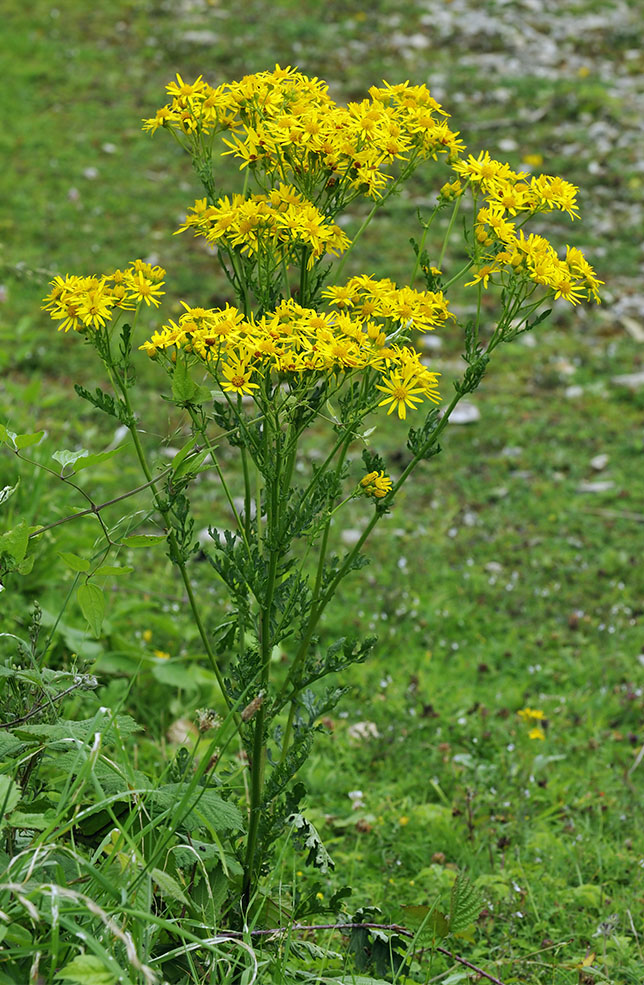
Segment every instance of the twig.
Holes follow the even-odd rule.
[[[361,923],[348,922],[350,923],[335,923],[311,925],[295,924],[278,928],[251,930],[247,932],[250,936],[267,936],[277,934],[283,934],[289,931],[307,931],[330,930],[359,929],[379,929],[392,931],[405,937],[413,939],[416,934],[399,925],[395,924]],[[502,981],[463,958],[440,946],[436,946],[435,950],[475,972],[480,976],[497,985],[505,985]],[[217,931],[219,937],[243,938],[246,934],[240,931]]]
[[[71,686],[62,691],[58,692],[54,695],[50,696],[49,701],[52,702],[57,701],[81,687],[89,688],[91,689],[99,685],[96,680],[88,675],[84,675],[82,679],[74,682]],[[8,722],[0,723],[0,729],[7,729],[26,722],[48,707],[48,702],[43,702],[39,705],[34,707],[23,715]]]
[[[94,514],[98,515],[99,512],[105,508],[119,502],[132,496],[159,482],[173,471],[171,466],[169,467],[156,477],[150,481],[140,485],[133,489],[101,504],[96,504],[88,508],[62,518],[50,524],[41,527],[36,531],[30,534],[30,539],[38,536],[47,530],[83,516]]]

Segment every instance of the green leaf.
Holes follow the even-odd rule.
[[[449,929],[451,933],[456,933],[465,929],[476,919],[483,905],[483,899],[477,888],[465,877],[459,874],[456,879],[452,888],[450,904]]]
[[[80,557],[72,553],[66,552],[59,552],[59,555],[68,567],[77,572],[87,572],[90,568],[90,562],[86,559]]]
[[[234,831],[241,830],[243,823],[241,813],[235,805],[223,799],[210,789],[204,790],[198,788],[193,795],[197,802],[193,808],[188,811],[182,823],[188,827],[206,826],[218,833],[225,831]],[[186,785],[178,783],[161,785],[152,795],[152,799],[163,809],[176,807],[186,792]]]
[[[184,689],[190,691],[198,690],[199,682],[191,677],[191,670],[183,660],[177,660],[157,659],[152,666],[152,674],[159,682],[175,689]]]
[[[10,555],[16,563],[22,561],[26,554],[29,538],[30,529],[23,521],[11,530],[6,532],[0,536],[0,555],[4,553]]]
[[[77,472],[81,470],[101,463],[110,459],[120,451],[123,446],[118,447],[107,451],[91,454],[86,454],[78,459],[75,463],[75,471]]]
[[[38,432],[26,434],[15,435],[14,439],[16,448],[19,450],[38,444],[45,433],[44,430]]]
[[[174,476],[176,478],[180,478],[191,473],[196,472],[210,453],[209,449],[206,448],[193,457],[186,458],[175,471]]]
[[[160,543],[165,541],[165,535],[140,534],[142,535],[134,535],[124,538],[122,542],[123,546],[133,548],[145,547]]]
[[[4,425],[0,424],[0,440],[14,450],[15,450],[16,446],[15,440],[17,436],[15,432],[9,431]]]
[[[187,906],[191,905],[184,893],[178,881],[172,876],[166,872],[157,868],[153,868],[150,873],[160,892],[163,897],[173,899]]]
[[[424,934],[434,935],[442,939],[448,936],[450,931],[448,919],[445,914],[434,906],[426,905],[401,905],[404,913],[404,923],[415,930],[422,926]]]
[[[18,811],[14,811],[10,818],[6,821],[7,825],[11,828],[40,831],[46,830],[51,823],[51,819],[40,813],[25,813]]]
[[[21,797],[21,791],[18,785],[7,775],[0,775],[0,827],[5,823],[7,815],[11,813],[18,803]]]
[[[172,460],[171,467],[176,470],[196,444],[197,436],[193,435],[181,449],[177,453]]]
[[[114,973],[108,969],[101,959],[93,955],[83,954],[76,956],[72,961],[59,971],[55,973],[54,978],[69,982],[78,983],[78,985],[116,985],[118,979]]]
[[[79,721],[63,720],[55,724],[46,724],[24,725],[14,729],[15,736],[23,741],[52,743],[62,741],[68,744],[70,737],[89,744],[93,739],[97,731],[104,736],[108,736],[114,731],[118,732],[121,739],[126,739],[140,731],[142,727],[131,717],[118,715],[113,719],[111,714],[98,714],[89,719]]]
[[[172,394],[175,401],[181,404],[191,401],[195,393],[197,386],[190,377],[187,365],[184,359],[179,358],[175,366],[172,378]]]
[[[294,829],[294,839],[296,844],[308,851],[307,863],[320,870],[321,874],[326,874],[335,868],[335,864],[323,843],[314,825],[310,822],[300,813],[296,812],[290,815],[286,820]]]
[[[19,477],[16,483],[14,486],[7,485],[0,490],[0,505],[4,504],[17,490],[20,482]]]
[[[105,612],[105,597],[103,591],[95,584],[89,583],[80,586],[77,592],[77,598],[82,612],[90,627],[95,637],[99,636]]]
[[[104,564],[93,571],[93,576],[104,575],[118,576],[131,573],[134,569],[132,566],[125,566]]]
[[[89,452],[85,449],[74,451],[61,449],[56,451],[52,454],[52,458],[60,464],[63,470],[68,466],[73,465],[81,458],[89,456]]]

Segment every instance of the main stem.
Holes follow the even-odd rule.
[[[264,544],[267,550],[268,566],[265,594],[259,621],[260,663],[261,667],[260,692],[266,702],[270,680],[270,666],[273,644],[271,632],[271,620],[279,557],[278,533],[280,524],[279,493],[281,478],[280,445],[278,435],[274,445],[273,468],[269,473],[268,463],[270,459],[272,423],[267,413],[264,424],[265,442],[264,454],[265,474],[270,485],[267,506],[266,534]],[[256,857],[259,824],[261,815],[266,757],[265,732],[265,703],[262,703],[255,718],[251,764],[250,813],[242,892],[242,906],[247,910],[251,901],[256,879]]]

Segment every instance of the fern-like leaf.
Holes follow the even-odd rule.
[[[457,933],[467,928],[477,917],[483,905],[483,900],[481,895],[468,878],[459,874],[453,885],[450,903],[449,928],[451,933]]]

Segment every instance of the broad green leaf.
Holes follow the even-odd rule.
[[[59,552],[59,555],[68,567],[77,572],[87,572],[90,568],[90,562],[86,559],[80,557],[72,553],[66,552]]]
[[[130,566],[123,566],[106,564],[100,566],[93,572],[93,576],[104,575],[118,576],[131,573],[134,569]]]
[[[422,927],[424,933],[441,938],[447,937],[450,931],[448,919],[445,914],[433,906],[424,904],[419,905],[401,905],[404,913],[404,924],[414,929]]]
[[[25,813],[15,810],[7,822],[8,827],[20,829],[42,831],[47,829],[51,823],[51,819],[40,813]]]
[[[76,472],[81,470],[101,463],[112,458],[124,446],[120,446],[116,448],[108,451],[91,454],[86,454],[78,459],[75,463],[74,466]]]
[[[105,612],[105,597],[103,591],[95,584],[90,583],[80,586],[77,592],[77,597],[81,610],[89,625],[91,630],[95,637],[99,636]]]
[[[0,536],[0,554],[5,553],[10,555],[16,563],[22,561],[26,554],[28,544],[30,529],[23,521],[11,530],[6,532]]]
[[[146,547],[163,542],[166,540],[164,535],[141,534],[139,535],[134,535],[124,538],[122,542],[123,546],[133,548]]]
[[[183,660],[173,660],[162,659],[155,660],[152,666],[152,674],[159,682],[175,689],[181,688],[190,691],[197,690],[199,685],[197,681],[193,680],[191,676],[191,670]]]
[[[184,359],[179,358],[175,366],[172,378],[172,392],[174,400],[179,403],[190,402],[195,393],[197,386],[190,377],[187,365]]]
[[[52,454],[52,458],[62,466],[63,470],[68,466],[73,465],[81,458],[89,456],[89,452],[85,449],[74,451],[61,449],[56,451]]]
[[[189,907],[190,903],[185,895],[178,881],[172,876],[166,872],[157,868],[153,868],[150,873],[160,892],[163,897],[173,899]]]
[[[33,433],[15,435],[15,447],[19,450],[38,444],[45,433],[43,429],[41,431]]]
[[[215,832],[232,831],[240,830],[243,825],[241,814],[236,806],[218,796],[214,791],[197,788],[193,793],[193,799],[197,801],[195,805],[187,814],[182,822],[188,827],[195,827],[200,826],[211,827]],[[177,783],[162,785],[152,795],[154,801],[163,809],[176,807],[186,792],[186,785]]]
[[[4,503],[15,493],[18,488],[21,479],[18,479],[15,485],[11,486],[7,485],[0,490],[0,506]]]
[[[63,720],[55,724],[46,724],[24,725],[14,729],[15,736],[24,741],[53,743],[61,740],[68,743],[70,738],[77,739],[83,742],[91,743],[97,731],[107,737],[116,730],[123,740],[141,731],[142,727],[131,717],[118,715],[114,721],[111,715],[106,714],[79,721]]]
[[[7,775],[0,775],[0,826],[6,822],[7,815],[11,813],[18,803],[21,797],[21,791],[18,785]]]
[[[104,962],[98,956],[86,954],[79,954],[69,964],[55,973],[54,977],[63,981],[77,983],[77,985],[116,985],[118,980],[115,974],[107,968]]]

